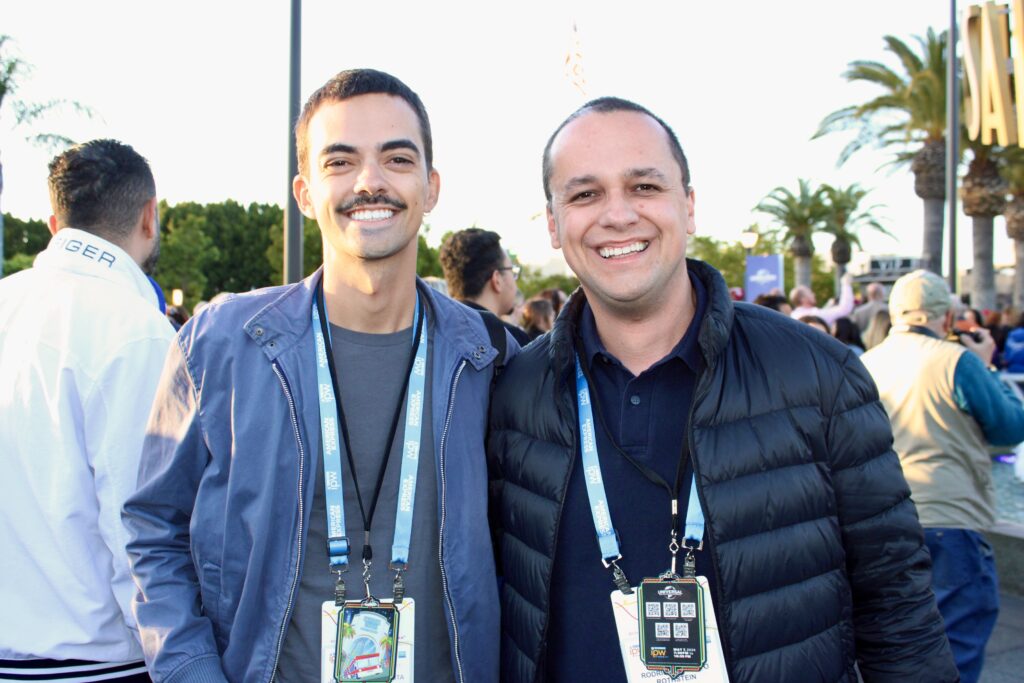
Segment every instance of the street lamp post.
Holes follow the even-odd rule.
[[[288,175],[286,187],[284,222],[284,248],[282,268],[285,284],[297,282],[303,277],[303,221],[296,202],[292,197],[292,182],[297,172],[296,144],[293,129],[299,115],[301,72],[301,0],[291,0],[289,83]]]
[[[746,256],[750,256],[753,248],[754,248],[759,240],[759,235],[756,231],[748,230],[741,233],[739,240],[746,252]]]
[[[946,139],[946,187],[949,228],[949,266],[948,279],[951,292],[957,293],[957,163],[959,159],[960,125],[960,100],[956,53],[957,39],[957,0],[950,0],[950,26],[947,45],[947,81],[946,114],[947,118]]]

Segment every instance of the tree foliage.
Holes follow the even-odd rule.
[[[839,163],[843,163],[855,152],[869,145],[879,148],[899,147],[896,162],[909,162],[925,143],[943,140],[946,126],[946,57],[947,31],[937,34],[930,27],[925,36],[915,36],[919,49],[919,54],[897,37],[889,35],[883,36],[887,51],[894,55],[899,65],[896,69],[879,61],[859,60],[851,62],[843,76],[847,81],[869,83],[881,89],[880,94],[864,103],[843,108],[826,116],[813,138],[837,131],[856,130],[858,135],[842,150]]]
[[[870,228],[890,237],[894,237],[890,231],[880,224],[873,212],[881,206],[877,204],[865,207],[861,205],[869,192],[855,183],[847,187],[835,186],[825,184],[821,188],[825,211],[820,231],[835,237],[832,247],[833,262],[844,265],[850,262],[851,246],[861,247],[859,231],[864,228]]]
[[[3,214],[2,221],[5,226],[3,233],[3,251],[4,259],[2,271],[2,275],[8,275],[31,267],[35,256],[47,246],[50,236],[48,229],[44,221],[35,219],[23,220],[8,214]]]
[[[743,287],[745,282],[746,251],[738,241],[728,242],[704,236],[691,237],[688,249],[688,256],[705,262],[714,267],[721,273],[728,287]],[[826,266],[824,259],[816,255],[811,258],[811,287],[819,301],[826,302],[833,294],[833,274]],[[759,254],[774,254],[783,253],[785,248],[778,236],[771,233],[763,233],[753,252]],[[784,280],[788,291],[794,284],[794,258],[788,253],[784,254]]]
[[[153,275],[167,295],[175,289],[183,290],[185,306],[191,310],[199,300],[208,298],[206,267],[221,256],[207,233],[207,221],[205,216],[199,213],[189,213],[180,217],[176,216],[164,222],[162,231],[161,256]]]
[[[45,222],[37,219],[23,220],[6,213],[3,216],[5,228],[3,239],[4,254],[9,257],[19,254],[33,256],[45,249],[51,236]]]
[[[421,232],[418,237],[417,266],[417,274],[421,277],[429,277],[431,276],[443,278],[443,271],[440,260],[439,253],[439,249],[431,248],[427,242],[425,234]]]
[[[574,276],[561,274],[542,275],[539,269],[521,264],[521,270],[518,282],[518,287],[526,299],[530,298],[547,289],[555,288],[559,289],[567,294],[571,294],[579,285],[578,279]]]
[[[303,277],[307,276],[315,271],[322,263],[322,239],[318,224],[313,219],[303,218]],[[277,224],[269,228],[269,235],[270,243],[265,252],[265,257],[270,264],[270,281],[266,285],[278,285],[284,282],[283,255],[284,246],[283,213]]]
[[[822,227],[827,214],[822,187],[812,189],[810,182],[804,179],[799,179],[796,193],[783,186],[777,187],[756,206],[755,210],[771,216],[779,226],[781,231],[779,235],[783,243],[798,257],[809,257],[814,253],[813,234]]]
[[[5,259],[3,272],[5,276],[30,268],[33,264],[35,257],[31,255],[22,253],[18,253],[7,259]]]

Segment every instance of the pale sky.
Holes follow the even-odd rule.
[[[495,230],[523,262],[539,265],[553,257],[543,215],[540,157],[546,139],[561,120],[588,98],[615,94],[647,106],[676,130],[689,159],[695,189],[698,233],[732,241],[752,222],[770,223],[751,208],[778,184],[796,189],[797,178],[871,188],[870,201],[886,205],[877,214],[899,240],[864,233],[867,252],[920,255],[923,209],[908,169],[878,169],[891,154],[865,150],[837,169],[836,157],[849,138],[838,133],[810,142],[820,120],[835,109],[874,97],[876,89],[846,83],[841,74],[852,59],[877,59],[896,65],[883,49],[886,33],[906,39],[948,26],[947,0],[864,0],[854,3],[831,0],[618,2],[420,2],[357,3],[308,0],[303,5],[302,100],[342,68],[373,67],[394,73],[421,95],[433,126],[435,164],[443,178],[439,204],[427,219],[434,227],[427,239],[435,245],[443,232],[475,225]],[[131,144],[152,162],[160,196],[170,202],[292,202],[287,167],[289,3],[181,0],[177,2],[14,0],[0,4],[0,32],[13,36],[19,55],[35,67],[18,96],[32,102],[64,97],[93,107],[98,117],[52,116],[32,130],[62,132],[79,141],[110,136]],[[27,145],[6,109],[0,132],[4,169],[3,209],[25,219],[49,215],[46,181],[48,152]],[[570,84],[564,64],[575,20],[581,41],[586,98]],[[996,264],[1013,264],[1012,246],[1000,217],[996,221]],[[958,222],[960,268],[970,265],[970,223],[962,214]],[[820,252],[827,253],[828,237],[816,241]]]

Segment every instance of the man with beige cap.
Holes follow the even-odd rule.
[[[880,397],[892,421],[894,443],[933,558],[933,588],[963,683],[979,680],[985,647],[998,613],[998,586],[991,547],[981,533],[995,522],[994,495],[988,444],[1014,444],[1024,440],[1024,408],[988,365],[995,345],[988,331],[980,327],[959,336],[959,343],[945,339],[953,324],[949,289],[941,277],[920,269],[899,279],[892,288],[889,304],[893,327],[887,339],[860,358],[877,383]]]

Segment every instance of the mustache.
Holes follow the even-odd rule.
[[[336,211],[340,213],[348,213],[362,206],[377,205],[386,205],[398,210],[404,210],[408,208],[406,204],[399,199],[390,197],[384,194],[380,194],[371,196],[361,194],[342,204],[337,207]]]

